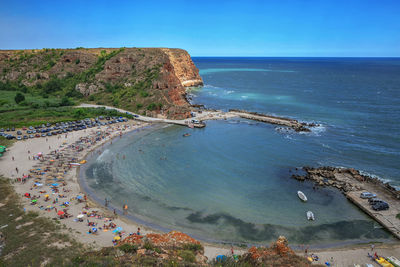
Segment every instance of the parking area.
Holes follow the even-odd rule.
[[[42,138],[57,135],[74,131],[84,130],[90,128],[103,126],[105,125],[128,121],[128,119],[123,117],[106,117],[101,116],[94,118],[87,118],[83,120],[70,121],[54,123],[48,123],[36,126],[24,127],[17,129],[13,127],[0,128],[0,135],[8,139],[24,140],[32,138]]]

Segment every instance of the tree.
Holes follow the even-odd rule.
[[[22,93],[18,92],[15,97],[14,99],[17,104],[18,104],[26,99],[25,98],[25,97]]]
[[[61,101],[60,105],[63,106],[69,106],[73,105],[73,104],[67,96],[64,96],[61,100]]]

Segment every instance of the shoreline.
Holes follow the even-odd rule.
[[[77,175],[80,186],[94,202],[102,208],[111,211],[115,208],[117,212],[117,214],[126,220],[133,223],[143,225],[141,226],[157,232],[168,232],[174,230],[145,221],[128,212],[128,215],[124,215],[121,208],[111,205],[107,207],[102,204],[104,201],[92,191],[84,180],[85,178],[81,176],[82,172],[85,171],[86,165],[81,168],[77,168]],[[398,241],[392,241],[377,239],[374,240],[352,240],[341,242],[335,242],[320,244],[306,244],[310,249],[319,250],[333,249],[338,248],[365,245],[372,243],[396,244]],[[187,234],[203,243],[216,246],[228,247],[233,246],[237,248],[241,248],[245,247],[249,248],[252,246],[260,246],[260,243],[244,243],[231,241],[217,240],[218,239],[213,240],[194,235],[190,233],[185,233]],[[94,147],[91,152],[90,150],[83,159],[90,159],[92,157],[96,157],[96,155],[88,155],[91,153],[97,151],[104,151],[110,143],[115,139],[115,136],[112,140],[108,140],[100,146]],[[131,131],[126,134],[133,134],[137,131],[154,127],[157,127],[154,125],[148,125]],[[297,251],[301,250],[301,244],[289,245],[293,250]]]
[[[7,165],[15,165],[16,162],[11,160],[11,156],[15,152],[16,159],[28,149],[35,153],[40,151],[47,155],[46,151],[51,151],[42,145],[44,144],[59,145],[66,141],[70,144],[82,137],[87,137],[93,135],[93,130],[75,132],[67,137],[68,139],[61,138],[61,140],[54,136],[49,138],[50,143],[46,143],[42,138],[23,141],[19,141],[11,146],[9,150],[0,161],[1,173],[7,178],[12,179],[17,177],[13,172],[14,166],[3,167]],[[87,226],[77,224],[69,219],[65,219],[60,221],[69,228],[75,230],[71,232],[72,236],[82,243],[99,248],[112,245],[110,232],[92,236],[85,233]],[[307,247],[320,254],[335,255],[345,250],[357,251],[358,255],[362,254],[365,255],[369,248],[370,242],[362,242],[352,243],[343,244],[343,243],[332,246],[315,247],[311,245]],[[229,254],[231,246],[233,243],[236,253],[239,254],[246,252],[245,248],[236,246],[234,243],[222,242],[213,243],[201,241],[205,249],[205,254],[210,260],[220,254]],[[128,229],[134,232],[138,226],[142,228],[142,233],[145,234],[152,232],[161,232],[145,223],[142,225],[141,223],[124,216],[117,216],[115,222],[123,227],[129,233]],[[90,154],[100,149],[113,141],[116,137],[120,136],[118,130],[110,130],[110,136],[93,146],[80,152],[79,160],[90,157]],[[71,171],[66,175],[69,187],[75,187],[75,193],[85,194],[85,188],[81,186],[80,175],[81,168]],[[23,185],[16,183],[12,183],[14,189],[21,198],[21,204],[28,210],[38,211],[30,205],[22,196],[23,192],[29,190],[28,182]],[[125,124],[130,124],[131,128],[124,131],[124,135],[128,134],[132,134],[146,127],[150,127],[154,124],[132,121],[132,120]],[[101,204],[101,200],[97,201],[89,196],[89,204],[91,210],[101,210],[106,215],[112,215],[111,207],[108,208]],[[375,242],[377,250],[381,246],[384,250],[388,246],[400,253],[400,243],[396,242],[383,242]],[[26,171],[31,168],[38,162],[30,161],[26,159],[18,166],[23,165]],[[295,246],[291,246],[297,253],[302,254],[301,247]],[[39,211],[40,215],[48,217],[49,213]],[[102,126],[100,130],[106,130],[108,126]],[[119,127],[122,123],[115,127]],[[20,168],[22,172],[24,169]]]

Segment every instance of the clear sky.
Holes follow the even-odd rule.
[[[394,56],[400,57],[400,0],[306,0],[246,1],[224,0],[202,1],[198,0],[130,1],[87,1],[83,0],[53,1],[42,0],[36,1],[0,0],[0,49],[62,48],[89,47],[171,47],[187,49],[192,56]]]

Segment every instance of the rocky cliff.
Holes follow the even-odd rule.
[[[185,118],[190,116],[190,107],[185,97],[185,87],[202,85],[203,83],[198,70],[185,50],[179,49],[157,48],[98,48],[92,49],[79,48],[75,49],[9,50],[0,51],[0,81],[3,85],[1,90],[21,90],[44,95],[49,94],[79,98],[86,102],[111,105],[151,116],[161,116],[171,118]]]

